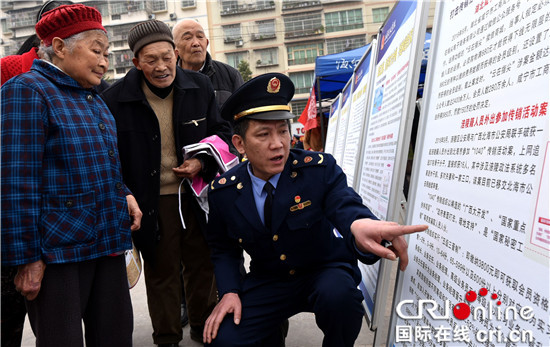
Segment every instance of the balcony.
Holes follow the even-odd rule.
[[[322,26],[314,29],[297,30],[295,31],[289,31],[285,32],[285,39],[292,39],[304,37],[315,36],[321,35],[324,33],[324,29]]]
[[[224,42],[225,44],[234,43],[235,41],[236,45],[237,45],[242,42],[242,37],[238,36],[239,37],[224,37]]]
[[[275,1],[269,1],[269,3],[264,3],[260,4],[254,3],[244,4],[240,4],[236,7],[232,7],[220,10],[221,17],[242,14],[243,14],[275,9]]]
[[[251,36],[251,40],[254,41],[258,41],[272,39],[276,38],[276,34],[274,33],[261,33],[263,34],[256,33],[252,33]]]
[[[299,9],[311,9],[311,7],[321,6],[321,1],[317,0],[314,0],[310,1],[284,1],[282,7],[283,11]]]
[[[259,60],[256,61],[256,66],[257,68],[261,67],[265,67],[276,66],[278,65],[278,63],[273,61],[263,61],[259,59]]]

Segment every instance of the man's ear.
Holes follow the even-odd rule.
[[[132,58],[132,61],[135,67],[139,70],[141,70],[141,68],[139,64],[139,59],[137,57],[133,57],[135,58]]]
[[[207,43],[206,48],[208,47],[209,43],[209,39],[207,39]]]
[[[244,155],[245,153],[244,143],[244,139],[239,135],[234,134],[232,138],[232,142],[234,146],[241,155]]]

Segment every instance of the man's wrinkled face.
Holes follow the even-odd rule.
[[[154,86],[160,88],[165,88],[170,86],[173,82],[176,76],[177,50],[174,49],[171,43],[164,41],[158,41],[145,46],[138,52],[138,56],[133,58],[133,62],[137,69],[142,71],[146,79]]]
[[[192,20],[187,20],[179,25],[174,33],[174,38],[177,50],[178,49],[182,64],[182,68],[198,71],[203,65],[206,59],[207,49],[209,42],[202,27],[199,23]]]

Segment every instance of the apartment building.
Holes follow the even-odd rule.
[[[210,52],[213,58],[237,68],[241,61],[247,61],[253,76],[275,71],[287,74],[296,85],[296,94],[292,103],[293,111],[299,114],[305,105],[310,88],[313,84],[315,60],[317,56],[336,53],[362,46],[370,42],[397,1],[352,0],[179,0],[91,0],[78,2],[97,8],[103,14],[103,24],[109,32],[111,47],[110,67],[106,78],[111,82],[121,78],[133,65],[131,60],[133,56],[127,45],[127,35],[132,26],[142,21],[154,18],[164,21],[172,28],[179,20],[190,18],[198,20],[205,29],[210,40]],[[25,39],[34,33],[37,12],[44,1],[2,1],[0,3],[0,52],[3,56],[15,53]]]

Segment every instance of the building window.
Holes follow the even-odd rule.
[[[366,40],[365,35],[359,35],[355,36],[345,37],[340,38],[330,39],[326,41],[327,47],[327,54],[331,54],[338,53],[346,51],[360,47],[366,45]]]
[[[372,9],[373,17],[373,23],[379,23],[384,22],[386,18],[389,13],[389,7],[385,7],[381,8],[374,8]]]
[[[109,16],[110,14],[109,9],[109,5],[107,2],[103,1],[99,0],[101,1],[94,1],[86,2],[86,5],[92,7],[96,8],[102,15],[104,17]]]
[[[122,41],[125,43],[127,42],[128,34],[131,29],[135,26],[135,23],[129,23],[131,24],[118,25],[109,27],[110,33],[111,33],[110,42]]]
[[[255,55],[257,59],[256,64],[256,66],[266,66],[277,65],[278,63],[278,49],[276,48],[269,48],[271,49],[267,49],[259,50],[255,51]]]
[[[274,38],[276,37],[275,28],[275,21],[273,20],[266,20],[264,21],[257,21],[256,24],[255,32],[251,34],[252,41],[253,40],[261,40]]]
[[[242,39],[241,34],[241,29],[240,24],[234,24],[232,25],[226,25],[222,26],[224,34],[224,42],[227,43],[234,42]]]
[[[22,12],[18,12],[12,13],[10,17],[12,26],[13,28],[26,27],[30,26],[34,27],[36,23],[36,15],[37,14],[32,11],[26,11]]]
[[[326,32],[331,32],[361,28],[363,27],[362,9],[352,9],[354,10],[349,10],[329,13],[325,13]]]
[[[308,102],[307,98],[306,100],[302,100],[292,101],[291,104],[292,112],[295,116],[299,117],[304,110]]]
[[[237,11],[239,6],[237,0],[221,0],[221,4],[220,6],[222,15],[225,14],[233,13]]]
[[[151,6],[152,4],[152,11],[155,12],[167,11],[167,5],[166,0],[153,0]]]
[[[306,71],[303,72],[290,73],[289,76],[295,86],[295,94],[308,93],[313,85],[314,77],[314,71]]]
[[[112,15],[116,15],[127,14],[130,12],[140,11],[146,9],[146,5],[144,0],[129,0],[131,1],[117,2],[112,2],[110,5],[110,10]]]
[[[132,60],[134,56],[133,52],[131,50],[127,49],[128,50],[116,51],[111,53],[112,60],[111,62],[116,69],[121,68],[132,67],[134,66]]]
[[[310,44],[289,46],[287,46],[288,56],[288,66],[294,65],[315,63],[315,57],[324,55],[324,50],[323,43],[314,43]]]
[[[181,7],[183,8],[196,7],[196,1],[194,0],[182,0],[181,3]]]
[[[241,60],[246,60],[247,51],[243,52],[229,53],[226,53],[227,63],[231,66],[237,69],[239,64]]]
[[[11,32],[11,28],[8,27],[7,19],[6,18],[2,18],[0,19],[2,31],[3,33],[7,33]]]
[[[323,32],[322,20],[320,12],[310,12],[296,15],[286,16],[284,18],[285,34],[285,38],[289,38],[307,36],[318,34]]]

